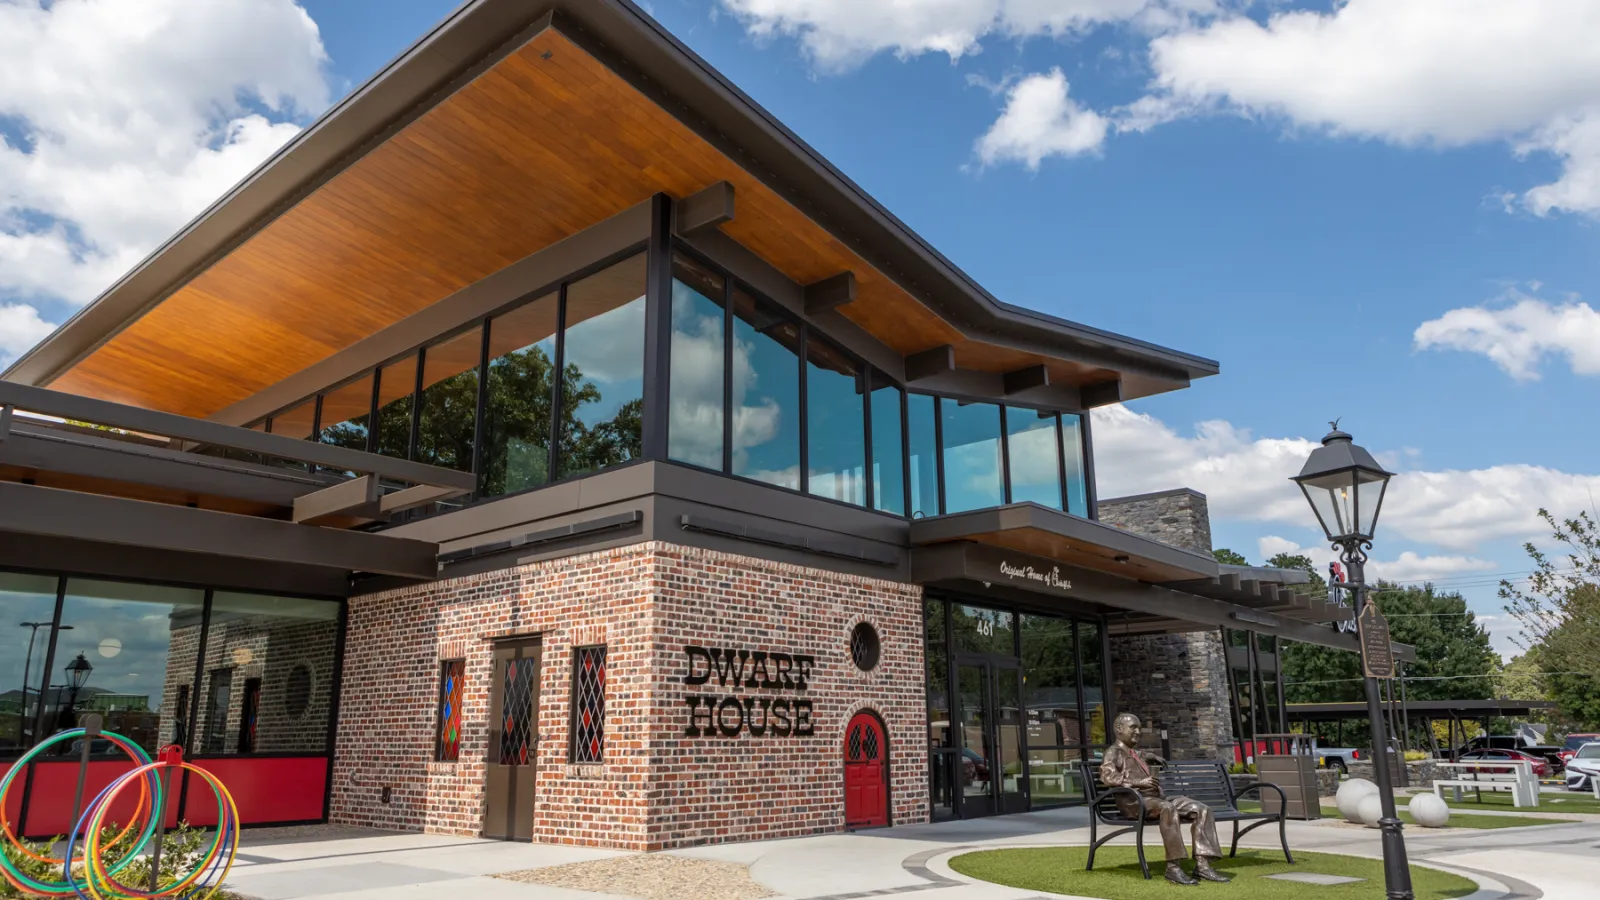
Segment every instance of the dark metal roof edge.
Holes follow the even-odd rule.
[[[310,185],[321,183],[360,157],[359,148],[453,80],[450,73],[472,68],[475,60],[454,58],[437,48],[473,25],[473,16],[489,20],[489,32],[472,42],[479,60],[542,16],[515,12],[521,0],[469,0],[360,86],[337,103],[128,272],[0,374],[0,380],[47,385],[292,205]],[[741,90],[628,0],[567,0],[551,7],[586,26],[604,25],[603,12],[657,46],[668,63],[678,65],[678,75],[698,80],[726,105],[724,111],[766,133],[768,140],[864,217],[891,242],[907,250],[991,318],[990,324],[1041,329],[1047,336],[1095,345],[1109,354],[1112,369],[1118,356],[1180,370],[1191,378],[1218,373],[1218,362],[1000,302]],[[308,145],[327,140],[330,126],[364,104],[382,108],[389,92],[396,93],[393,116],[371,128],[361,129],[310,171],[293,172]],[[185,244],[197,241],[192,260],[173,275],[152,271]],[[240,197],[258,189],[270,191],[250,209],[233,210]],[[445,71],[439,78],[415,70],[430,54]],[[260,187],[263,180],[280,173],[293,182],[273,189]],[[217,223],[230,212],[242,213],[243,222]],[[220,234],[200,234],[213,225]]]
[[[1112,550],[1134,553],[1163,564],[1190,568],[1196,573],[1214,577],[1219,567],[1212,556],[1161,542],[1152,538],[1089,519],[1082,518],[1032,502],[1024,502],[1001,506],[911,520],[911,544],[915,546],[930,542],[929,538],[920,537],[919,532],[933,532],[932,542],[960,540],[966,535],[1013,528],[1034,527],[1067,538],[1083,541]]]
[[[1243,580],[1251,580],[1286,585],[1298,585],[1311,583],[1310,574],[1302,570],[1270,567],[1244,566],[1225,564],[1219,564],[1220,572],[1226,574],[1236,574]]]

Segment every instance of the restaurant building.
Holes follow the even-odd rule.
[[[1077,766],[1103,748],[1117,710],[1144,714],[1182,756],[1231,757],[1236,731],[1223,629],[1355,649],[1333,625],[1349,612],[1295,592],[1304,574],[1216,564],[1202,495],[1186,490],[1111,500],[1096,496],[1093,409],[1181,388],[1218,371],[1216,362],[1010,305],[993,297],[636,7],[623,0],[469,2],[329,112],[3,375],[0,407],[0,766],[91,710],[148,747],[178,742],[228,783],[248,824],[317,822],[647,849],[1006,813],[1082,801]],[[63,832],[77,767],[63,753],[30,766],[4,813],[30,835]],[[168,818],[214,822],[210,798],[180,790]],[[91,764],[91,791],[127,766],[108,754]]]

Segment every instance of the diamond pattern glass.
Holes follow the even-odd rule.
[[[570,763],[597,763],[603,761],[604,743],[604,694],[606,675],[606,648],[602,646],[577,647],[574,652],[574,665],[570,755]]]
[[[499,764],[506,766],[525,766],[531,762],[536,749],[533,745],[533,697],[537,668],[533,659],[513,659],[508,661],[505,668]]]
[[[464,660],[449,660],[441,663],[441,682],[436,749],[436,760],[442,762],[454,762],[459,760],[461,712],[464,677]]]
[[[860,622],[853,628],[850,638],[850,647],[852,660],[857,667],[864,671],[870,671],[878,665],[881,650],[879,637],[872,625],[866,622]]]

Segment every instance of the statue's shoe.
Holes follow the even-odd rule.
[[[1220,883],[1227,883],[1231,881],[1230,877],[1222,875],[1213,869],[1206,858],[1202,857],[1196,861],[1194,876],[1199,879]]]
[[[1169,882],[1180,885],[1197,885],[1198,881],[1191,877],[1185,872],[1180,864],[1176,862],[1170,862],[1166,864],[1165,877]]]

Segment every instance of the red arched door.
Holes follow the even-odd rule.
[[[845,824],[847,828],[888,825],[887,741],[881,722],[872,713],[862,712],[852,717],[846,730],[844,743],[845,795]]]

